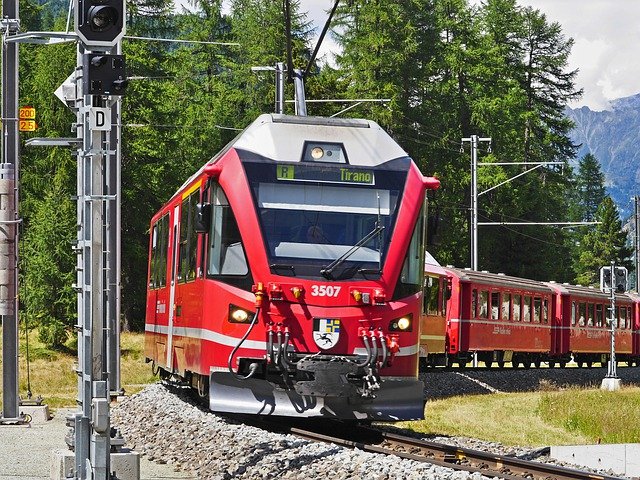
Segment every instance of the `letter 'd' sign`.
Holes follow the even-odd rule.
[[[92,107],[89,112],[89,121],[90,129],[94,130],[103,131],[111,131],[111,110],[108,108]]]

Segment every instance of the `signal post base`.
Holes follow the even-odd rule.
[[[120,480],[140,480],[140,454],[134,451],[124,451],[110,454],[110,470],[116,473],[116,477]],[[74,452],[64,449],[52,450],[50,469],[50,476],[51,480],[66,480],[73,477],[73,470],[75,466],[75,457]]]
[[[621,385],[621,381],[620,378],[614,377],[605,377],[602,381],[601,385],[601,389],[603,390],[610,391],[615,391],[620,390]]]

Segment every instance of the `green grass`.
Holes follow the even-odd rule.
[[[37,332],[30,332],[29,339],[30,380],[33,397],[42,396],[44,400],[51,408],[70,407],[76,407],[77,387],[77,375],[74,368],[77,363],[77,354],[75,350],[75,339],[71,339],[62,351],[55,351],[48,349],[37,340]],[[152,376],[150,364],[144,363],[144,334],[126,333],[121,334],[121,380],[122,386],[127,394],[135,393],[148,384],[157,381],[156,377]],[[19,342],[20,355],[19,360],[19,395],[24,399],[27,395],[27,377],[26,344],[24,333],[21,332]],[[0,370],[3,363],[0,357]],[[0,395],[0,409],[2,404],[2,399]],[[2,387],[0,375],[0,391]]]
[[[573,389],[563,392],[547,392],[540,397],[539,410],[540,417],[550,424],[563,429],[568,432],[576,432],[588,438],[590,442],[615,443],[640,443],[640,389],[636,388],[626,388],[616,392],[612,392],[600,390],[583,390]]]
[[[635,419],[640,418],[640,388],[624,388],[616,393],[597,390],[583,390],[576,388],[571,390],[460,396],[427,402],[424,421],[403,422],[400,426],[427,434],[451,436],[466,436],[516,446],[535,446],[604,443],[634,443],[640,441],[640,426]]]

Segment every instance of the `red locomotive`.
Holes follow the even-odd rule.
[[[423,418],[423,385],[418,379],[418,340],[424,255],[425,190],[438,188],[439,180],[423,176],[405,152],[374,121],[262,115],[185,183],[151,220],[145,354],[163,378],[175,377],[189,383],[207,397],[212,411],[308,417],[317,416],[369,420],[395,420]]]
[[[508,361],[515,367],[522,365],[528,369],[533,363],[537,368],[543,362],[564,367],[572,359],[580,366],[591,366],[599,361],[604,366],[609,358],[611,336],[609,324],[610,296],[594,288],[529,280],[505,275],[449,267],[443,268],[432,262],[426,265],[424,290],[425,304],[423,308],[420,357],[422,366],[446,365],[451,367],[455,362],[462,369],[473,359],[484,362],[488,367],[494,363],[501,367]],[[616,359],[630,365],[640,363],[640,298],[633,294],[616,294]],[[433,299],[432,307],[428,306],[427,298]]]

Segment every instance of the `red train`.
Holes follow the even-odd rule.
[[[421,319],[420,359],[422,367],[457,364],[462,369],[475,358],[489,366],[495,363],[499,368],[509,361],[514,368],[521,365],[526,368],[546,362],[551,366],[564,366],[573,359],[579,366],[591,366],[595,363],[607,364],[610,354],[610,296],[595,288],[548,282],[541,282],[492,273],[441,267],[433,261],[426,264],[423,312]],[[616,294],[615,304],[616,332],[615,338],[616,360],[631,365],[640,365],[640,297],[634,294]]]
[[[151,220],[146,324],[145,354],[163,378],[175,377],[190,384],[208,398],[212,411],[285,416],[322,416],[351,419],[397,420],[423,418],[423,384],[417,379],[419,332],[423,276],[426,190],[438,188],[438,180],[423,176],[408,156],[374,121],[262,115],[185,183]]]

